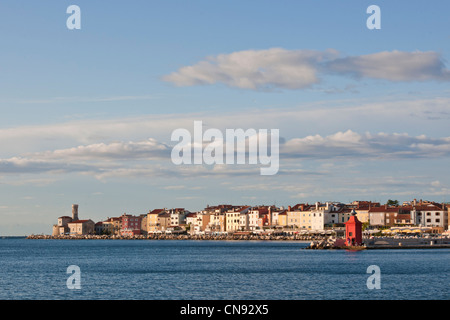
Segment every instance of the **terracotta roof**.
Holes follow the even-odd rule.
[[[84,223],[89,221],[93,221],[89,219],[87,220],[78,220],[70,222],[70,223],[74,224],[72,223]]]
[[[171,217],[171,215],[169,213],[165,212],[162,213],[157,215],[160,217]]]
[[[413,207],[418,211],[425,211],[429,210],[430,211],[440,211],[444,210],[439,206],[439,207],[435,205],[418,205]]]
[[[152,211],[148,213],[150,214],[159,214],[165,211],[164,209],[155,209]]]
[[[389,207],[384,206],[380,207],[374,207],[369,210],[369,213],[380,212],[380,213],[382,212],[393,213],[397,213],[401,210],[405,210],[405,208],[401,207]]]

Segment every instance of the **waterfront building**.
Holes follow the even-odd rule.
[[[165,232],[171,225],[171,214],[165,211],[159,214],[158,215],[157,221],[158,227],[158,231],[162,231]]]
[[[279,226],[279,215],[282,213],[288,211],[282,207],[280,208],[274,208],[270,210],[270,225],[273,227]]]
[[[139,216],[135,216],[127,214],[124,213],[121,217],[122,221],[122,226],[120,230],[120,234],[123,236],[131,236],[140,235],[141,233],[141,217]]]
[[[300,227],[301,211],[297,210],[288,210],[286,213],[286,226],[289,228],[295,229],[299,229]]]
[[[338,213],[337,207],[327,201],[325,204],[319,203],[321,202],[316,202],[315,206],[312,207],[310,211],[311,213],[311,231],[321,231],[325,230],[325,225],[332,222],[330,214],[332,212]],[[339,219],[339,214],[338,217]]]
[[[213,212],[209,211],[203,211],[197,213],[193,231],[194,234],[199,234],[203,233],[207,231],[210,224],[211,218],[214,214]]]
[[[105,234],[104,225],[103,227],[103,222],[100,221],[100,222],[95,223],[94,230],[96,235],[101,235]]]
[[[210,220],[205,230],[207,232],[212,232],[210,233],[219,232],[221,233],[225,232],[225,214],[220,212],[215,212],[210,214],[209,219]]]
[[[352,216],[352,212],[354,212],[357,217],[358,217],[358,213],[353,208],[353,210],[344,207],[337,212],[337,219],[338,217],[336,224],[343,224],[347,222],[350,218]],[[331,212],[326,215],[328,216],[333,216],[335,212]],[[362,222],[359,218],[358,219],[358,221]]]
[[[386,205],[379,207],[373,207],[369,209],[369,222],[370,226],[377,227],[391,227],[395,225],[395,219],[396,215],[400,214],[404,214],[409,212],[407,208],[401,207],[391,207]]]
[[[140,234],[147,236],[148,235],[148,231],[147,226],[148,228],[147,218],[147,214],[141,214],[140,217],[141,224],[140,225]]]
[[[165,212],[165,209],[155,209],[151,211],[150,210],[147,214],[147,232],[149,233],[153,233],[161,230],[159,223],[159,215]]]
[[[250,230],[250,219],[251,215],[250,212],[241,212],[239,216],[239,230],[242,231],[246,231]]]
[[[359,221],[363,223],[368,223],[369,221],[369,210],[373,207],[380,207],[380,203],[378,202],[366,201],[354,201],[351,203],[352,204],[347,206],[348,208],[356,210],[355,211]]]
[[[177,209],[171,209],[170,211],[169,209],[171,222],[170,223],[172,227],[174,227],[186,224],[185,218],[188,212],[183,208],[175,208]]]
[[[238,211],[231,211],[226,213],[226,232],[231,233],[239,230],[240,222],[240,212]]]
[[[185,218],[185,222],[189,229],[192,234],[196,222],[197,214],[198,213],[196,213],[191,212],[187,214]]]
[[[413,204],[411,212],[411,219],[413,224],[423,227],[429,227],[442,228],[444,231],[448,226],[448,209],[446,210],[445,204],[430,203],[426,203],[421,202]]]
[[[285,228],[287,225],[287,214],[288,210],[284,210],[278,214],[278,217],[277,226],[281,228]]]
[[[58,218],[58,222],[57,225],[54,225],[52,235],[55,236],[60,235],[64,235],[69,233],[68,223],[72,221],[72,218],[68,216],[62,216]]]
[[[248,226],[243,230],[246,230],[253,231],[262,229],[264,226],[268,226],[269,222],[269,207],[265,206],[261,206],[259,207],[253,207],[249,209],[247,214],[248,216]]]
[[[72,217],[68,216],[62,216],[58,218],[58,222],[55,226],[54,224],[52,234],[54,236],[72,234],[72,235],[77,234],[94,234],[95,224],[92,220],[79,220],[78,213],[78,204],[72,204]]]
[[[286,226],[292,229],[311,230],[311,208],[313,207],[308,204],[302,204],[298,204],[293,207],[289,206],[286,211]],[[283,216],[281,219],[283,220]],[[280,215],[279,218],[280,220]]]
[[[113,217],[109,219],[111,234],[114,235],[120,235],[120,231],[122,227],[122,218],[120,217]]]
[[[68,224],[70,235],[90,235],[95,234],[95,222],[90,219],[86,219],[88,220],[78,220],[69,222]]]
[[[226,232],[231,233],[235,232],[239,230],[240,222],[240,215],[243,214],[247,214],[250,207],[248,206],[244,206],[242,207],[236,207],[230,210],[225,213],[225,217]]]
[[[447,204],[446,206],[447,208],[447,212],[446,217],[444,223],[446,225],[447,231],[450,231],[449,217],[450,215],[450,205]]]

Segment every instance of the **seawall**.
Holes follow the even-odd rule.
[[[27,239],[36,239],[59,240],[217,240],[221,241],[244,240],[269,241],[315,241],[327,238],[326,237],[316,236],[285,235],[202,235],[170,234],[152,234],[154,235],[142,236],[117,236],[95,235],[76,235],[72,236],[68,235],[62,236],[38,235],[33,235],[27,236]]]

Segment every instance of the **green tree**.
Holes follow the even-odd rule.
[[[387,202],[387,205],[390,206],[397,206],[399,205],[399,201],[397,200],[393,200],[389,199]]]

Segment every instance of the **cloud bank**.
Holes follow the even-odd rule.
[[[203,166],[194,165],[176,166],[170,161],[171,146],[159,142],[154,139],[149,139],[144,141],[116,142],[108,144],[100,143],[22,155],[0,160],[0,175],[35,174],[45,173],[58,174],[78,173],[91,175],[99,179],[114,177],[134,178],[139,177],[172,177],[227,176],[245,176],[258,174],[258,166],[244,165],[225,165]],[[280,174],[307,174],[313,172],[299,171],[290,165],[302,159],[326,160],[337,158],[353,161],[410,159],[427,158],[441,158],[450,156],[450,137],[436,138],[430,138],[423,135],[419,136],[411,136],[407,134],[366,133],[362,134],[349,130],[344,132],[338,132],[329,136],[315,135],[290,139],[283,142],[280,147]]]
[[[265,50],[248,50],[208,57],[204,60],[190,66],[182,67],[177,71],[163,77],[163,80],[179,86],[209,85],[219,83],[232,87],[255,90],[260,90],[277,88],[282,89],[304,89],[320,82],[322,77],[329,75],[349,76],[360,78],[380,79],[390,81],[425,81],[429,80],[450,81],[450,70],[446,68],[443,58],[436,52],[417,52],[388,51],[359,56],[339,57],[339,53],[335,50],[331,49],[325,51],[305,50],[288,50],[280,48],[272,48]]]

